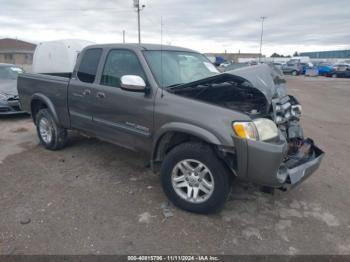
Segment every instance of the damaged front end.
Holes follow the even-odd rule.
[[[258,141],[240,138],[234,135],[233,137],[237,159],[235,169],[239,178],[258,184],[282,189],[286,189],[299,183],[312,174],[319,166],[324,154],[314,143],[312,139],[304,138],[303,130],[300,124],[302,108],[296,98],[287,94],[286,82],[279,71],[268,65],[260,65],[235,70],[186,84],[173,87],[168,91],[176,94],[203,101],[247,114],[253,120],[259,118],[266,118],[274,121],[280,133],[279,137],[268,141]]]
[[[21,110],[18,93],[17,90],[17,80],[15,79],[0,79],[0,115],[6,115],[21,114],[26,113]]]
[[[0,115],[6,115],[21,114],[25,113],[21,110],[20,105],[18,95],[8,95],[0,93]]]

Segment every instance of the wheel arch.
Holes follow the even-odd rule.
[[[190,124],[182,123],[171,123],[163,126],[160,130],[155,137],[154,142],[152,148],[151,161],[152,167],[155,162],[162,161],[167,152],[172,148],[177,145],[184,142],[189,141],[201,141],[213,145],[220,145],[221,143],[219,139],[215,135],[208,131],[204,129]]]
[[[59,123],[57,113],[53,104],[50,99],[46,96],[42,94],[38,93],[37,93],[32,96],[30,107],[31,105],[31,113],[34,123],[36,123],[36,116],[37,112],[41,109],[46,108],[49,110],[53,117],[56,123]]]

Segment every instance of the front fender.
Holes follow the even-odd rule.
[[[155,160],[157,153],[158,146],[164,135],[170,132],[179,132],[195,136],[204,141],[211,144],[218,145],[222,144],[218,138],[213,134],[207,130],[197,126],[185,123],[177,122],[171,122],[173,123],[168,123],[162,126],[158,131],[155,136],[155,138],[152,147],[152,162]]]

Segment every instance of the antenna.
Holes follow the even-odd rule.
[[[161,15],[161,97],[165,96],[164,95],[163,91],[164,87],[163,74],[163,18]]]

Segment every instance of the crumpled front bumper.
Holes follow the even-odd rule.
[[[17,100],[4,101],[6,100],[0,100],[0,115],[9,115],[20,114],[24,114],[25,112],[21,110],[19,100],[15,99]]]
[[[316,146],[312,144],[310,157],[306,159],[301,159],[291,167],[286,159],[288,151],[288,144],[282,135],[278,142],[268,142],[245,140],[235,137],[234,140],[236,148],[237,160],[237,174],[239,178],[259,185],[273,187],[275,188],[288,189],[295,186],[303,181],[316,171],[320,165],[321,162],[324,155],[324,152]]]
[[[287,173],[286,174],[287,179],[286,180],[282,187],[284,189],[288,189],[297,185],[306,179],[318,169],[321,163],[322,159],[324,155],[324,152],[316,146],[314,144],[311,149],[312,153],[312,157],[311,155],[307,160],[308,161],[301,161],[300,164],[299,164],[292,168],[287,168],[283,171]]]

